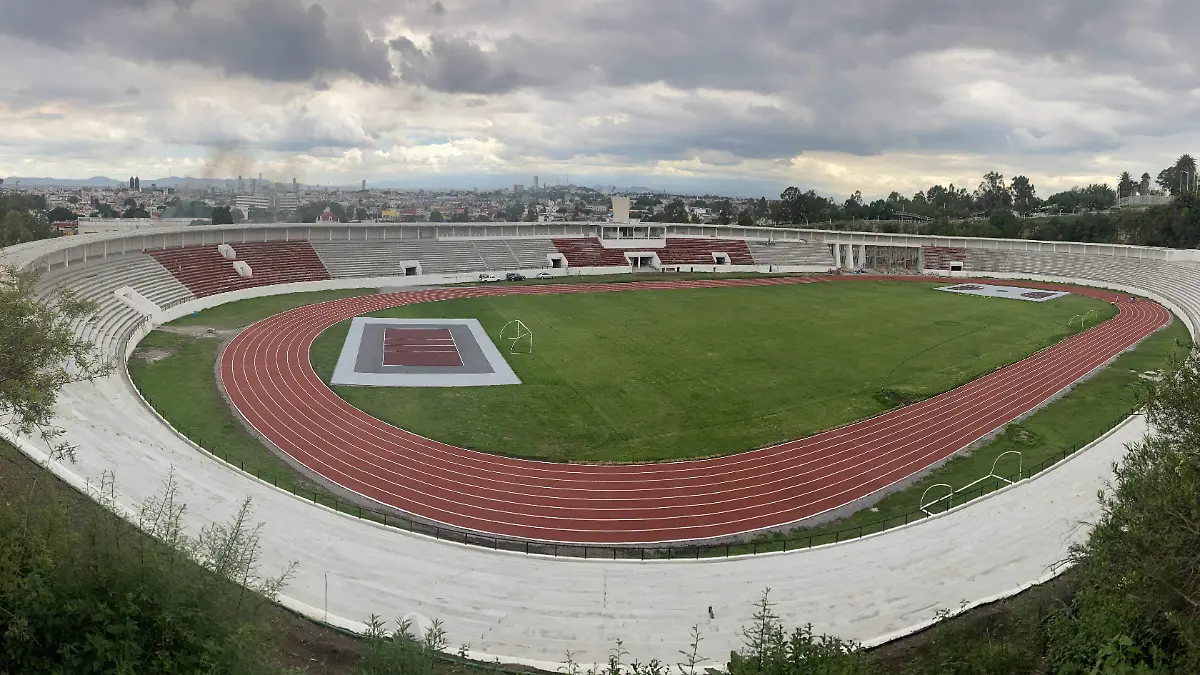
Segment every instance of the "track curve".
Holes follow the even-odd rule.
[[[446,445],[389,425],[347,404],[319,379],[309,361],[309,347],[319,334],[337,322],[381,309],[423,302],[489,296],[752,286],[819,282],[912,279],[856,276],[454,288],[414,291],[329,301],[281,313],[246,328],[228,345],[219,364],[222,381],[233,406],[255,430],[302,465],[337,484],[373,500],[446,525],[495,535],[551,542],[589,544],[647,544],[727,536],[791,523],[853,502],[944,459],[1039,405],[1170,321],[1170,313],[1152,301],[1129,302],[1127,296],[1092,288],[1070,288],[1074,292],[1117,303],[1118,316],[1009,366],[933,398],[885,414],[799,440],[719,458],[642,465],[573,465],[503,457]],[[1058,289],[1063,286],[1022,282],[1021,286]]]

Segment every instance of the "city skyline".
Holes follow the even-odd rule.
[[[671,192],[773,197],[790,184],[833,196],[909,194],[937,183],[972,187],[987,170],[1028,176],[1042,195],[1095,181],[1112,184],[1121,171],[1155,173],[1181,153],[1200,149],[1200,47],[1187,37],[1200,28],[1200,8],[1173,0],[1151,4],[1063,1],[968,7],[931,1],[896,5],[876,0],[840,6],[811,3],[597,0],[565,6],[537,0],[521,4],[467,0],[384,2],[257,0],[110,2],[49,0],[0,5],[0,56],[9,64],[0,91],[0,175],[75,178],[130,175],[232,178],[239,174],[319,185],[491,190],[567,174],[574,185],[642,186]]]

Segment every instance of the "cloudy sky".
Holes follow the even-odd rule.
[[[1029,175],[1042,194],[1093,181],[1113,182],[1120,171],[1155,173],[1181,153],[1200,150],[1200,2],[1165,0],[598,0],[0,0],[0,176],[227,177],[243,174],[320,184],[391,183],[425,187],[484,187],[557,180],[747,194],[775,194],[791,183],[833,195],[909,193],[938,182],[974,185],[987,169]]]

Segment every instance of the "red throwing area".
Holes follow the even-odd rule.
[[[402,329],[390,328],[384,330],[382,366],[464,366],[450,329]]]
[[[423,518],[478,532],[544,541],[578,543],[637,544],[710,538],[787,524],[846,505],[933,465],[1031,410],[1170,321],[1170,314],[1154,302],[1130,302],[1128,297],[1101,290],[1020,282],[1021,287],[1071,291],[1118,303],[1118,316],[1009,366],[946,393],[867,420],[775,446],[713,459],[642,465],[569,465],[503,457],[451,446],[393,427],[345,403],[320,380],[309,361],[309,347],[321,332],[340,321],[395,306],[450,299],[503,295],[602,292],[881,280],[887,277],[824,277],[451,288],[335,300],[292,310],[261,321],[241,332],[225,350],[219,368],[231,402],[257,432],[304,466],[351,491]]]

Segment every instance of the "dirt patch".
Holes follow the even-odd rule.
[[[155,330],[164,332],[174,334],[192,337],[198,337],[219,338],[223,340],[228,340],[233,338],[239,333],[241,329],[219,329],[209,326],[174,326],[162,325],[155,328]]]
[[[170,357],[174,355],[174,350],[157,348],[140,349],[135,352],[134,357],[150,363],[154,363]]]

